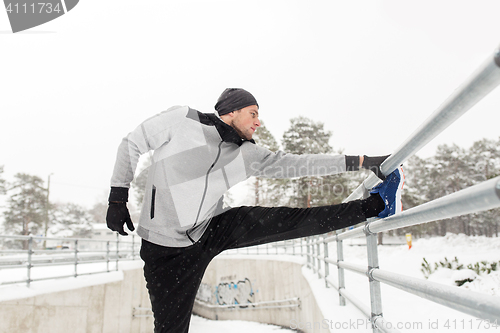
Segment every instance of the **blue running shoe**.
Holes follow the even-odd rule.
[[[377,215],[382,218],[396,214],[402,211],[402,206],[401,195],[404,184],[405,179],[402,167],[400,166],[386,177],[384,181],[371,189],[370,194],[374,194],[378,193],[384,201],[385,205],[385,209]]]

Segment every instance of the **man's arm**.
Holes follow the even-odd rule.
[[[262,147],[254,145],[244,153],[244,157],[248,164],[247,170],[251,176],[271,178],[289,178],[309,176],[321,176],[342,173],[348,171],[356,171],[363,168],[373,171],[380,179],[385,178],[380,171],[380,165],[389,155],[385,156],[371,157],[365,155],[361,156],[341,155],[313,154],[302,154],[304,155],[289,154],[279,151],[274,153]]]
[[[172,134],[178,126],[179,123],[184,119],[188,109],[187,107],[175,107],[150,118],[145,121],[123,139],[119,146],[113,173],[111,180],[111,187],[110,194],[108,199],[109,203],[106,219],[108,228],[123,235],[127,235],[123,227],[126,222],[128,229],[133,231],[134,227],[128,210],[126,204],[128,201],[128,193],[137,165],[140,156],[148,151],[153,150],[170,141]]]
[[[119,145],[113,173],[111,180],[111,187],[129,188],[134,176],[138,161],[140,156],[148,151],[156,149],[170,141],[173,133],[179,127],[178,124],[184,120],[188,109],[187,107],[173,107],[148,119],[142,123],[125,137]],[[118,198],[111,198],[110,201],[123,201]]]

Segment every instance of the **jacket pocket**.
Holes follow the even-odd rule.
[[[152,190],[151,203],[151,207],[150,218],[152,219],[154,218],[155,208],[155,200],[156,192],[156,188],[153,184]]]

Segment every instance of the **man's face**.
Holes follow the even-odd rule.
[[[259,114],[257,105],[252,105],[242,109],[238,111],[234,111],[234,117],[232,120],[232,126],[241,137],[250,140],[256,130],[261,124],[258,118]]]

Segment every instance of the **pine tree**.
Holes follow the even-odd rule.
[[[294,118],[290,119],[290,127],[283,135],[282,143],[285,151],[294,154],[324,154],[331,153],[334,149],[328,144],[333,132],[325,131],[323,122],[316,122],[308,118],[301,116]]]
[[[496,177],[500,175],[500,138],[498,141],[487,139],[483,139],[474,143],[468,150],[468,154],[470,166],[469,184],[474,185]],[[483,234],[490,237],[494,235],[498,237],[498,227],[500,216],[500,208],[490,210],[476,213],[471,216],[470,229],[470,234]]]
[[[92,232],[92,223],[93,219],[90,213],[85,208],[73,203],[58,204],[52,211],[53,212],[49,232],[50,236],[57,237],[72,237],[83,238],[90,237]]]
[[[279,148],[279,146],[276,140],[272,134],[267,128],[263,120],[261,120],[261,124],[253,136],[253,138],[257,145],[261,146],[270,150],[271,151],[276,152]]]
[[[3,179],[4,166],[0,166],[0,195],[2,194],[6,194],[6,182],[4,178]]]
[[[40,177],[21,173],[14,175],[14,180],[7,192],[8,194],[6,211],[4,213],[4,233],[14,235],[21,235],[40,234],[43,230],[47,207],[46,194],[46,190],[43,186],[43,181]],[[27,244],[25,241],[23,247],[26,248]]]
[[[482,182],[482,181],[496,177],[500,174],[500,139],[496,141],[488,139],[484,139],[474,142],[468,151],[471,161],[471,168],[473,173],[470,177],[471,183],[474,184]]]
[[[406,210],[420,205],[429,200],[427,194],[429,190],[428,173],[428,162],[424,159],[420,158],[416,155],[411,157],[404,163],[403,168],[405,175],[405,182],[402,197],[403,209]],[[427,234],[428,224],[418,224],[418,225],[393,231],[394,232],[399,235],[405,235],[406,233],[410,233],[417,238]]]
[[[354,185],[347,174],[329,176],[305,177],[290,180],[287,185],[291,193],[289,205],[296,207],[309,207],[334,204],[339,203],[348,196],[354,187]],[[302,116],[290,120],[290,126],[283,136],[282,144],[286,152],[300,155],[303,154],[330,154],[335,152],[329,142],[333,132],[325,130],[323,122],[317,122]]]
[[[255,177],[254,183],[255,205],[264,206],[276,206],[280,204],[282,200],[282,194],[280,190],[283,186],[285,180],[279,179],[274,179]],[[261,125],[255,133],[253,138],[257,145],[261,146],[270,150],[270,151],[275,152],[279,150],[279,146],[276,140],[272,134],[267,128],[261,119]]]
[[[476,142],[468,149],[464,149],[455,145],[443,145],[439,146],[434,156],[426,159],[421,159],[416,156],[410,158],[404,167],[406,176],[405,189],[403,193],[403,207],[407,209],[464,189],[500,175],[500,141],[484,139]],[[448,232],[457,233],[463,233],[467,235],[485,235],[489,236],[498,235],[498,221],[500,217],[500,209],[493,209],[488,211],[460,216],[449,219],[423,224],[409,228],[414,235],[444,235]],[[396,231],[404,234],[408,229]]]
[[[93,223],[106,223],[105,219],[108,207],[108,203],[100,201],[98,203],[97,201],[89,211],[89,213],[92,219]]]
[[[468,161],[468,156],[466,150],[454,144],[450,146],[445,144],[439,146],[435,155],[430,160],[431,164],[427,179],[429,188],[427,195],[427,201],[431,201],[458,191],[466,187],[468,183],[470,171],[469,170],[470,165]],[[469,234],[469,216],[461,216],[439,221],[434,224],[435,229],[434,233],[443,236],[448,232],[458,232],[457,224],[461,225],[462,232]]]

